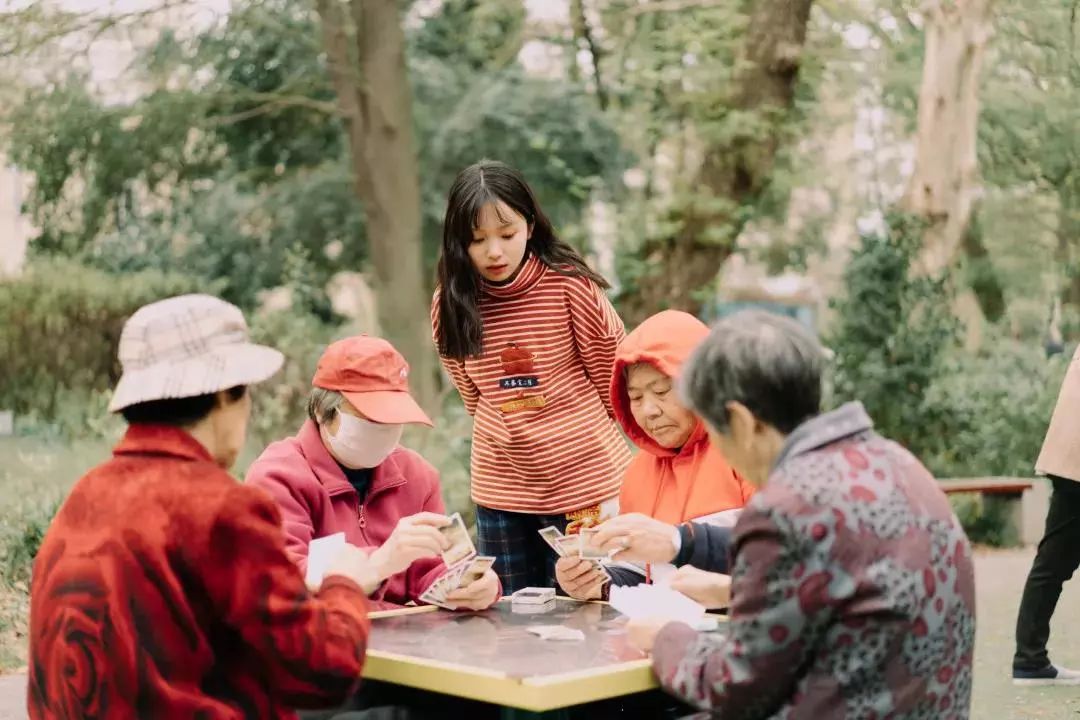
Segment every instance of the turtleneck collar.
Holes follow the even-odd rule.
[[[508,282],[501,284],[492,283],[486,280],[482,280],[484,292],[488,295],[498,298],[508,298],[520,296],[536,285],[549,269],[537,256],[530,252],[525,257],[516,275]]]

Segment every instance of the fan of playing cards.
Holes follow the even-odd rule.
[[[459,512],[450,517],[451,523],[439,530],[451,543],[451,546],[441,554],[447,569],[421,596],[420,600],[426,603],[447,609],[456,609],[446,602],[446,596],[458,588],[463,588],[480,579],[495,561],[495,557],[478,556]]]
[[[595,528],[584,528],[579,534],[565,535],[556,527],[546,527],[538,532],[548,545],[561,557],[577,557],[588,560],[598,569],[611,578],[604,561],[609,559],[608,555],[590,544],[589,538],[596,532]]]

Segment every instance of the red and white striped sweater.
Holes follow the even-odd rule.
[[[612,419],[609,388],[616,347],[625,335],[622,322],[601,289],[588,278],[561,276],[531,254],[512,283],[500,286],[485,283],[480,308],[484,329],[482,355],[461,361],[443,357],[442,362],[461,395],[468,412],[474,416],[471,474],[473,501],[487,508],[538,514],[560,514],[587,508],[616,496],[631,453]],[[433,328],[439,325],[438,291],[432,309]]]

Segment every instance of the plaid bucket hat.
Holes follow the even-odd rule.
[[[250,343],[247,324],[239,308],[218,298],[198,293],[170,298],[147,305],[136,311],[125,323],[117,351],[123,372],[108,407],[113,413],[135,404],[156,400],[177,399],[213,393],[241,385],[249,385],[265,381],[277,372],[283,363],[283,356],[278,350]]]

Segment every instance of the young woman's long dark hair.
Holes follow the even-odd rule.
[[[483,325],[478,305],[483,280],[469,257],[468,250],[483,206],[501,201],[525,218],[533,230],[527,242],[526,257],[531,253],[551,269],[561,274],[586,277],[605,289],[610,285],[589,266],[573,247],[557,238],[550,222],[539,206],[532,190],[520,172],[498,161],[482,160],[460,172],[450,190],[443,230],[442,252],[438,263],[439,317],[436,339],[440,355],[460,360],[481,354],[483,341]]]

